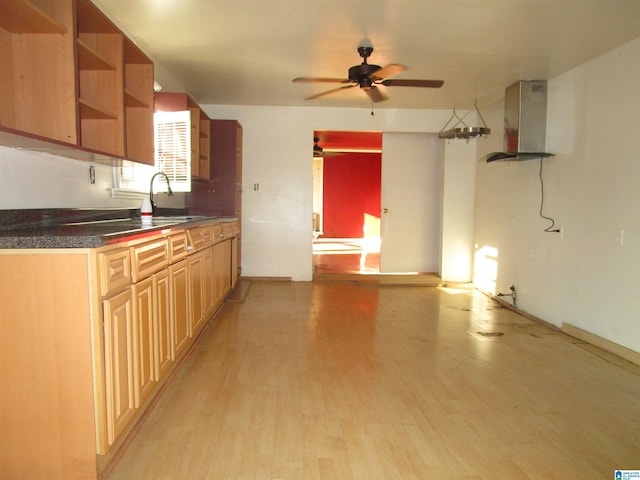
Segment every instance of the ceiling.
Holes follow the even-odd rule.
[[[346,78],[348,68],[361,62],[356,47],[365,39],[376,47],[368,63],[382,65],[395,62],[409,68],[394,79],[442,79],[445,85],[439,89],[400,87],[381,87],[391,99],[376,104],[374,108],[471,108],[476,100],[481,107],[502,98],[505,87],[520,79],[550,79],[640,35],[640,0],[253,0],[93,0],[97,5],[163,69],[155,68],[160,84],[168,79],[164,69],[200,104],[348,107],[370,108],[370,100],[359,88],[353,88],[313,100],[303,100],[307,96],[334,88],[335,84],[292,84],[292,78],[303,76]]]

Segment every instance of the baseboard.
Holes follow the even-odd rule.
[[[640,353],[623,346],[575,326],[563,322],[561,329],[564,333],[602,349],[634,364],[640,365]]]
[[[242,276],[241,278],[242,280],[255,281],[266,281],[287,282],[292,282],[292,277],[272,277],[250,276]]]
[[[555,331],[560,331],[560,328],[555,325],[529,313],[525,311],[515,307],[508,301],[498,296],[482,290],[476,287],[475,287],[478,291],[482,293],[498,303],[504,308],[511,310],[521,315],[545,326]]]

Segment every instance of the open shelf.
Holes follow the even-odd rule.
[[[79,98],[80,114],[82,119],[107,120],[115,120],[119,118],[119,116],[112,112],[108,112],[86,100],[82,98]]]
[[[137,97],[134,93],[125,88],[125,103],[126,107],[136,108],[137,107],[143,108],[152,107],[149,103],[142,99]]]
[[[13,131],[11,138],[21,132],[25,136],[38,138],[40,143],[49,138],[54,144],[64,144],[64,151],[69,152],[69,145],[74,145],[80,150],[103,154],[109,157],[126,158],[140,163],[153,164],[153,62],[90,0],[0,0],[0,50],[6,60],[0,69],[0,128]]]
[[[72,143],[77,141],[75,92],[68,87],[74,85],[75,77],[72,0],[61,0],[54,2],[34,2],[27,0],[0,0],[0,49],[3,61],[0,71],[0,116],[3,126],[32,134]]]
[[[67,33],[67,28],[63,25],[59,23],[46,12],[34,4],[27,0],[3,0],[0,3],[0,27],[12,33],[54,33],[63,34]]]
[[[124,54],[124,93],[126,137],[126,147],[127,155],[133,160],[150,165],[154,165],[154,153],[153,138],[154,134],[153,121],[154,104],[153,89],[154,71],[153,62],[129,39],[125,37],[123,46]]]
[[[80,124],[80,143],[82,147],[93,149],[116,155],[125,155],[125,148],[123,56],[123,35],[111,21],[89,0],[76,0],[77,18],[78,81]]]
[[[81,39],[77,39],[78,51],[78,66],[80,70],[100,70],[115,71],[116,67],[108,60],[93,48],[87,44]]]

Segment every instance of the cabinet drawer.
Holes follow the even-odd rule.
[[[226,239],[230,238],[234,236],[233,227],[232,223],[230,222],[225,222],[227,223],[222,223],[222,233],[225,239]]]
[[[212,246],[214,241],[214,230],[213,225],[208,225],[200,227],[203,238],[205,243],[204,247]]]
[[[224,239],[222,228],[222,224],[217,224],[213,225],[213,238],[214,244],[223,241]]]
[[[168,266],[169,262],[168,242],[165,238],[132,247],[132,276],[134,283]]]
[[[192,249],[193,252],[198,251],[208,246],[212,245],[213,239],[213,232],[211,226],[204,227],[196,227],[188,229],[187,233],[189,240],[189,245]]]
[[[102,296],[106,296],[117,290],[130,284],[132,280],[131,261],[128,249],[122,249],[98,254],[98,259],[100,283],[100,292]]]
[[[173,264],[174,263],[184,258],[188,255],[189,249],[187,236],[186,232],[182,231],[181,233],[174,234],[169,237],[169,263]]]

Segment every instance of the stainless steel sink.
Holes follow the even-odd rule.
[[[205,216],[191,215],[185,216],[156,216],[152,217],[152,224],[154,225],[169,224],[182,223],[191,221],[195,221],[212,217]]]

